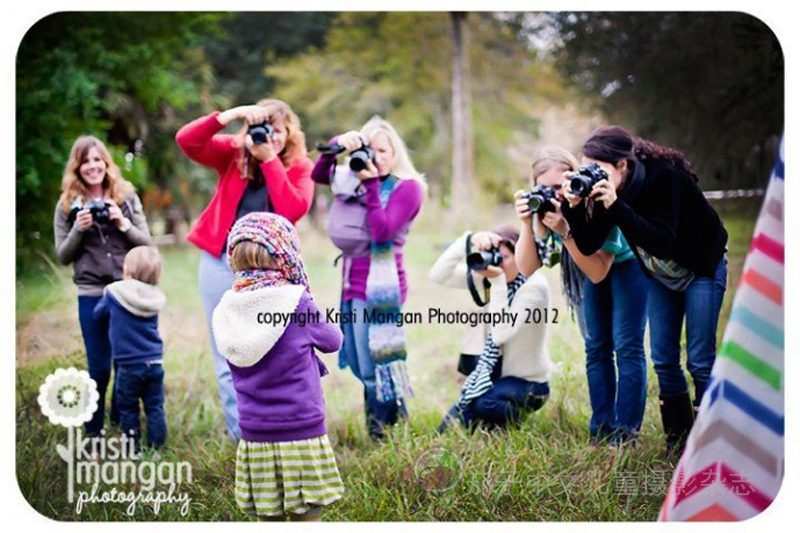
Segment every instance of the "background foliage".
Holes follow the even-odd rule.
[[[52,217],[69,148],[77,135],[90,133],[108,142],[125,173],[142,194],[155,233],[174,232],[186,227],[207,202],[215,186],[215,175],[183,158],[173,140],[177,128],[204,112],[252,102],[269,95],[286,99],[301,116],[309,147],[347,129],[357,128],[376,112],[392,121],[408,144],[417,167],[426,174],[430,185],[430,204],[450,209],[451,155],[451,27],[448,13],[57,13],[37,22],[23,39],[17,56],[17,270],[41,268],[45,256],[52,257]],[[783,60],[779,43],[768,27],[747,14],[735,13],[471,13],[467,20],[467,43],[474,138],[474,197],[479,210],[507,200],[526,181],[532,151],[542,144],[560,144],[577,151],[581,140],[599,123],[619,122],[641,135],[684,150],[697,167],[704,188],[752,187],[764,184],[783,125]]]
[[[551,17],[562,42],[554,54],[560,71],[598,106],[609,120],[631,126],[640,136],[682,149],[694,164],[704,188],[722,188],[763,186],[777,154],[777,143],[783,127],[784,103],[784,64],[780,43],[764,22],[744,13],[557,13]]]

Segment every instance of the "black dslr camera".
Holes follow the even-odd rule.
[[[265,143],[270,138],[274,135],[275,131],[273,126],[269,121],[265,121],[260,124],[250,125],[248,128],[248,133],[256,145]]]
[[[369,161],[376,165],[375,154],[375,150],[363,143],[361,147],[351,152],[349,164],[350,169],[354,172],[360,172],[366,169]],[[338,155],[346,150],[343,146],[336,144],[327,145],[323,143],[319,143],[316,148],[320,153]]]
[[[468,254],[466,258],[466,262],[469,269],[474,270],[484,270],[491,266],[499,266],[502,264],[503,258],[499,248],[494,247],[489,250],[476,252]]]
[[[592,163],[581,167],[569,177],[571,193],[582,198],[588,197],[594,185],[600,181],[608,178],[608,174],[596,163]]]
[[[375,156],[375,151],[370,147],[366,145],[362,145],[361,147],[351,153],[349,163],[350,169],[354,172],[360,172],[366,169],[369,161],[372,161],[373,165],[376,165]]]
[[[544,186],[540,185],[540,186],[535,187],[529,192],[522,195],[522,198],[527,199],[530,211],[541,216],[548,212],[555,212],[556,210],[550,200],[553,199],[557,199],[555,191],[552,187]]]
[[[88,202],[84,207],[85,209],[89,209],[93,219],[93,221],[101,225],[106,225],[109,221],[109,206],[102,198],[97,198]]]

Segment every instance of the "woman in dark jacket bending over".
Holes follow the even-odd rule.
[[[727,233],[718,215],[705,199],[690,164],[680,152],[634,137],[620,126],[610,126],[597,129],[583,147],[583,165],[597,163],[608,175],[608,179],[597,182],[592,188],[593,212],[587,212],[587,200],[571,193],[567,183],[563,209],[579,249],[585,254],[595,252],[602,244],[613,224],[619,227],[649,278],[648,315],[650,326],[651,356],[659,382],[660,393],[659,402],[669,451],[680,452],[706,389],[716,353],[716,329],[727,280]],[[695,388],[694,410],[680,361],[681,332],[685,316],[686,320],[687,366]]]

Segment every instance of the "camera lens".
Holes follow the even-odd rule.
[[[375,164],[375,158],[374,160],[375,153],[373,149],[366,145],[362,145],[361,147],[353,151],[350,155],[350,162],[349,164],[352,171],[356,172],[360,172],[366,169],[370,160]]]
[[[248,132],[252,139],[255,145],[262,144],[266,143],[268,139],[273,135],[274,131],[272,126],[268,121],[258,125],[249,126]]]
[[[361,152],[354,152],[351,157],[350,162],[350,168],[355,172],[361,172],[367,168],[367,158],[365,153]]]
[[[531,212],[537,212],[541,206],[543,202],[543,198],[539,195],[532,195],[528,200],[528,205]]]
[[[570,190],[573,195],[582,196],[580,197],[586,196],[591,188],[591,184],[590,184],[588,179],[583,176],[578,175],[570,179]]]

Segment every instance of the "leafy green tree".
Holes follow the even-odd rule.
[[[274,88],[274,79],[265,75],[265,66],[287,58],[310,47],[324,47],[327,30],[337,14],[312,12],[276,12],[268,13],[238,12],[222,23],[223,37],[204,42],[204,48],[218,80],[217,91],[227,97],[234,104],[252,103],[268,96]]]
[[[551,15],[560,39],[555,52],[560,71],[587,96],[587,103],[600,109],[611,121],[627,126],[640,136],[682,149],[693,162],[704,188],[763,185],[774,160],[777,139],[784,128],[784,63],[780,45],[772,31],[762,21],[743,13],[558,13]]]
[[[431,186],[431,195],[449,204],[452,157],[451,120],[451,76],[452,54],[449,13],[342,13],[333,23],[327,35],[325,45],[269,67],[266,72],[277,80],[276,94],[290,103],[301,115],[310,145],[345,130],[358,128],[375,113],[393,122],[410,149],[416,166],[425,173]],[[530,46],[516,18],[476,13],[468,18],[470,41],[468,48],[473,109],[476,188],[494,198],[509,196],[508,191],[517,186],[521,173],[507,154],[521,132],[535,138],[538,123],[534,114],[534,104],[558,99],[563,90],[551,91],[555,75]]]
[[[175,157],[174,136],[175,110],[199,105],[214,78],[204,58],[196,49],[204,37],[214,34],[225,15],[180,13],[57,13],[38,21],[28,32],[19,47],[17,58],[17,213],[18,268],[42,250],[52,251],[52,224],[53,210],[60,192],[60,180],[72,142],[80,134],[93,134],[106,141],[118,154],[131,153],[148,159],[150,163],[116,160],[139,189],[149,182],[166,183],[173,175]],[[139,172],[146,164],[148,173]]]

